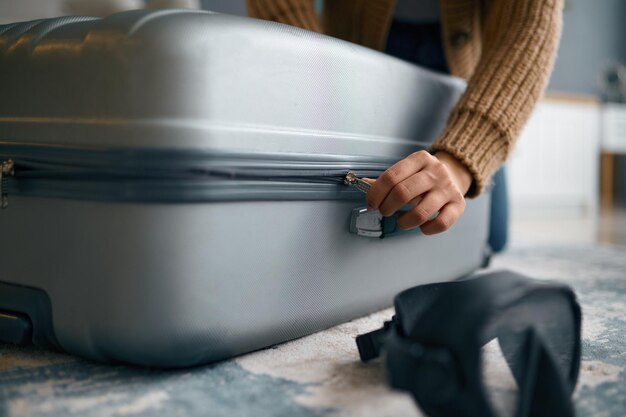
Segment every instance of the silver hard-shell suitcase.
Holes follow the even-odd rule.
[[[0,160],[2,164],[0,232],[0,339],[57,348],[93,359],[156,366],[185,366],[221,359],[308,334],[391,304],[393,295],[404,288],[426,282],[451,279],[473,271],[483,262],[488,222],[488,196],[469,201],[464,215],[449,232],[427,238],[418,232],[396,233],[357,209],[365,204],[363,194],[342,184],[348,170],[374,178],[395,161],[426,147],[444,127],[447,115],[465,86],[461,80],[438,75],[366,48],[280,24],[206,12],[171,10],[126,12],[103,18],[69,17],[0,26]]]

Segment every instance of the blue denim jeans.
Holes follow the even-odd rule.
[[[493,179],[494,184],[491,193],[490,227],[489,238],[488,242],[492,251],[495,253],[501,252],[506,246],[508,239],[509,211],[508,196],[508,191],[506,181],[506,166],[503,166],[494,174]]]
[[[419,24],[394,19],[391,25],[386,50],[388,54],[432,70],[444,73],[449,73],[441,40],[441,26],[438,22]],[[508,238],[508,196],[506,182],[506,169],[502,166],[493,177],[493,182],[490,217],[490,228],[488,242],[492,251],[496,253],[501,251],[505,248]]]

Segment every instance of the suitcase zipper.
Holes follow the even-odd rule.
[[[14,167],[14,163],[11,159],[2,161],[0,168],[0,200],[1,198],[0,206],[3,210],[8,207],[8,192],[6,183],[7,181],[7,177],[15,175]]]
[[[71,157],[34,157],[30,151],[28,155],[6,155],[1,165],[0,190],[2,209],[8,206],[8,192],[25,196],[95,200],[146,202],[150,201],[169,202],[265,200],[324,200],[328,199],[355,200],[362,198],[355,190],[366,193],[370,185],[357,177],[356,171],[359,175],[375,178],[384,171],[391,161],[378,162],[374,160],[354,157],[343,160],[333,157],[301,157],[295,156],[291,159],[274,155],[229,155],[211,155],[190,161],[170,155],[169,161],[160,154],[157,158],[117,155],[120,159],[108,157],[91,159],[94,155],[84,155],[87,159]],[[9,182],[8,177],[15,177]]]

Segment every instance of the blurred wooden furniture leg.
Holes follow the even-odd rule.
[[[613,206],[614,198],[614,170],[615,154],[608,152],[601,152],[601,181],[600,185],[601,201],[601,209],[609,209]]]

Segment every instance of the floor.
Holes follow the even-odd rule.
[[[364,365],[359,362],[354,343],[355,335],[378,327],[393,314],[391,308],[316,334],[218,364],[177,371],[165,371],[97,364],[66,355],[28,348],[0,344],[0,417],[151,416],[292,416],[423,416],[409,396],[388,390],[385,384],[384,369],[380,361]],[[535,277],[566,282],[575,288],[583,309],[583,357],[575,401],[578,417],[624,417],[626,410],[626,240],[626,211],[615,210],[604,214],[597,222],[583,216],[514,217],[511,228],[512,244],[505,253],[494,257],[492,267],[513,269]]]
[[[606,244],[626,246],[626,208],[616,207],[609,209],[604,209],[596,215],[585,213],[554,210],[526,213],[513,213],[510,229],[511,246],[527,245],[535,243]]]

